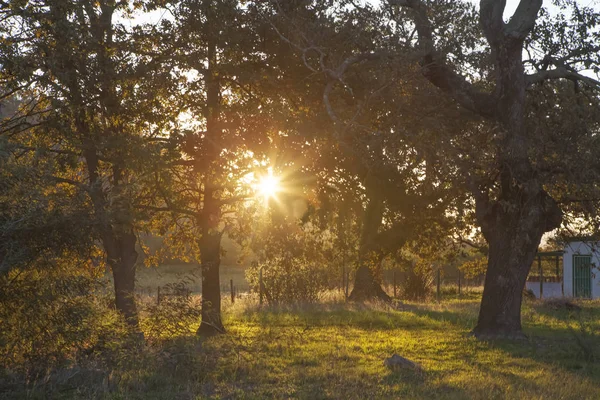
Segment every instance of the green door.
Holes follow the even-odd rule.
[[[573,293],[574,297],[591,298],[591,256],[587,255],[584,256],[580,255],[573,255]]]

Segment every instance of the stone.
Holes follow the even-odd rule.
[[[410,360],[396,354],[395,354],[390,357],[384,360],[384,365],[390,369],[393,370],[407,369],[417,371],[423,371],[420,365]]]

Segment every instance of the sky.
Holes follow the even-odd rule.
[[[518,5],[520,0],[507,0],[507,4],[505,10],[505,14],[504,12],[505,19],[509,19],[511,15],[512,16]],[[582,6],[592,6],[599,10],[600,10],[600,0],[578,0],[577,3]],[[553,5],[551,0],[543,0],[544,7],[546,7],[552,11],[558,12],[558,8]],[[480,1],[476,0],[469,0],[478,5]]]
[[[156,23],[160,21],[160,19],[165,17],[164,12],[160,11],[154,11],[156,12],[149,13],[143,16],[139,16],[136,22],[145,22]],[[509,19],[511,15],[512,16],[518,5],[520,0],[507,0],[507,4],[505,10],[505,19]],[[600,11],[600,0],[577,0],[578,3],[583,6],[592,6]],[[544,6],[550,9],[551,11],[558,12],[558,9],[552,4],[552,0],[544,0]],[[366,0],[372,3],[379,3],[380,0]],[[479,0],[469,0],[473,3],[477,5],[479,4]]]

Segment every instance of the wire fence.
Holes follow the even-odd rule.
[[[467,279],[461,271],[448,272],[440,269],[434,271],[427,285],[428,290],[427,295],[428,300],[442,300],[447,298],[464,297],[481,292],[484,276]],[[171,276],[171,280],[162,279],[154,284],[138,285],[136,292],[140,295],[154,299],[159,305],[162,300],[171,296],[188,295],[202,295],[202,280],[200,275],[187,275]],[[221,277],[220,289],[224,299],[228,299],[233,303],[239,298],[251,294],[251,288],[243,273],[228,274]],[[407,274],[398,269],[383,270],[380,277],[383,290],[391,297],[395,299],[406,299],[403,289]],[[348,298],[352,291],[356,272],[351,268],[342,268],[337,279],[330,285],[330,289],[341,294],[344,298]],[[259,287],[255,295],[260,299],[264,300],[265,284],[259,279]]]

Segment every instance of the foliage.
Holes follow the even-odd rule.
[[[429,297],[433,288],[435,275],[431,263],[419,261],[409,265],[405,270],[403,279],[400,280],[399,285],[402,298],[410,300],[423,300]]]
[[[174,283],[169,283],[161,287],[160,292],[160,298],[155,302],[147,302],[143,304],[142,312],[145,317],[142,323],[142,328],[146,334],[146,338],[150,341],[162,340],[179,336],[190,335],[190,327],[194,325],[199,321],[201,314],[200,301],[197,296],[193,296],[188,287],[189,280],[185,279]]]
[[[270,304],[289,304],[299,302],[314,302],[318,300],[321,293],[330,288],[339,280],[340,274],[339,270],[332,261],[334,250],[334,237],[329,230],[321,230],[310,222],[299,225],[293,222],[293,218],[283,218],[272,224],[267,220],[256,239],[248,245],[258,258],[246,272],[246,278],[254,292],[259,292],[259,281],[262,270],[263,289],[265,297]],[[279,213],[272,211],[271,215]]]
[[[34,379],[51,369],[59,367],[74,359],[83,358],[97,352],[102,352],[105,357],[109,356],[109,349],[117,350],[126,331],[122,320],[108,307],[109,299],[102,295],[98,296],[102,282],[96,275],[93,267],[87,266],[88,273],[77,272],[73,273],[73,268],[84,269],[80,266],[68,265],[68,258],[57,262],[57,265],[42,265],[38,268],[16,269],[0,278],[0,353],[1,367],[15,372],[22,373]]]
[[[466,279],[473,279],[479,277],[484,274],[487,268],[487,264],[488,262],[487,257],[477,257],[479,258],[474,258],[466,261],[459,266],[459,270],[463,273]]]
[[[330,288],[329,282],[331,274],[327,267],[316,263],[314,259],[310,260],[300,257],[283,256],[271,258],[262,263],[253,263],[251,267],[246,270],[246,278],[249,282],[251,288],[255,293],[259,293],[259,279],[262,270],[263,292],[268,304],[289,304],[309,302],[317,302],[321,293]]]

